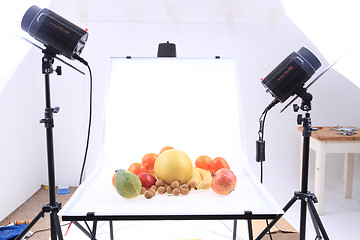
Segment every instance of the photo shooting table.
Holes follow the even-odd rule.
[[[192,59],[170,58],[111,58],[107,86],[103,144],[99,155],[96,170],[81,185],[59,213],[64,221],[94,221],[92,234],[96,236],[96,225],[97,221],[132,220],[210,220],[229,219],[234,220],[234,240],[236,237],[236,220],[240,219],[247,220],[249,231],[249,239],[253,239],[251,219],[273,219],[284,213],[282,209],[251,171],[249,166],[245,147],[240,90],[236,61],[232,59]],[[169,145],[188,153],[194,164],[196,158],[201,155],[207,155],[213,158],[220,156],[225,158],[237,177],[237,186],[234,192],[226,196],[217,194],[210,190],[195,190],[184,196],[156,195],[150,199],[139,196],[133,199],[121,198],[112,185],[111,179],[116,169],[127,169],[133,162],[141,162],[142,157],[149,152],[158,153],[161,148]]]
[[[326,157],[327,153],[342,153],[345,155],[344,162],[343,189],[343,194],[345,198],[351,198],[352,196],[353,177],[354,159],[354,153],[360,153],[360,134],[355,134],[350,136],[339,134],[337,134],[337,131],[332,129],[334,127],[318,127],[319,131],[313,131],[311,136],[310,147],[312,149],[316,152],[315,167],[314,192],[318,200],[318,204],[315,205],[319,214],[322,215],[324,210],[324,192],[325,184],[326,162]],[[360,129],[355,127],[348,127],[351,128],[355,128],[358,133]],[[302,132],[302,127],[297,128]]]

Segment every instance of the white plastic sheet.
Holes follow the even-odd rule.
[[[198,215],[243,215],[245,211],[250,211],[254,214],[282,214],[283,212],[271,196],[250,171],[244,144],[241,107],[236,61],[232,59],[194,59],[160,58],[155,59],[143,58],[133,59],[113,58],[110,62],[110,69],[105,122],[104,127],[104,143],[96,172],[83,182],[70,200],[58,214],[62,216],[85,216],[89,212],[94,212],[96,216],[151,216]],[[162,147],[168,145],[180,149],[189,155],[193,162],[200,155],[208,155],[213,158],[220,156],[225,158],[236,175],[238,183],[234,192],[225,196],[216,194],[211,190],[202,190],[192,191],[186,196],[157,195],[149,200],[141,196],[131,199],[122,198],[113,187],[111,180],[114,170],[122,168],[126,169],[134,162],[141,162],[142,156],[149,152],[158,153]]]

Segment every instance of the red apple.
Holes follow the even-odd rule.
[[[139,177],[143,187],[146,187],[144,188],[148,189],[153,185],[156,183],[157,179],[152,175],[148,173],[141,173],[137,175]]]
[[[212,177],[211,186],[212,190],[217,193],[222,195],[226,195],[231,193],[235,188],[237,181],[237,179],[235,175],[231,170],[226,168],[222,168],[214,173]]]

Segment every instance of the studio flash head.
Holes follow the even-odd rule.
[[[267,88],[267,91],[271,93],[273,97],[281,102],[285,102],[289,97],[295,94],[302,89],[304,84],[315,72],[321,65],[321,64],[317,57],[310,51],[307,48],[303,47],[296,52],[293,52],[286,58],[274,69],[262,80],[262,84]]]
[[[88,33],[64,18],[48,9],[44,8],[42,9],[34,5],[28,9],[23,17],[21,24],[21,28],[30,35],[45,45],[46,47],[51,49],[56,54],[61,54],[70,59],[77,58],[81,53],[84,47],[88,37]]]

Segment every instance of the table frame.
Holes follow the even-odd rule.
[[[97,215],[93,212],[88,212],[86,216],[62,216],[62,221],[71,221],[86,235],[91,239],[94,240],[96,239],[96,235],[97,223],[100,221],[109,221],[110,230],[109,232],[111,240],[115,239],[114,238],[113,227],[113,221],[129,221],[152,220],[234,220],[233,231],[233,240],[236,240],[237,232],[237,220],[246,220],[248,227],[249,240],[254,240],[252,224],[252,220],[263,220],[281,218],[284,214],[254,214],[250,211],[245,211],[244,214],[220,214],[198,215]],[[88,226],[88,230],[78,223],[80,221],[89,221],[93,222],[92,231]]]

